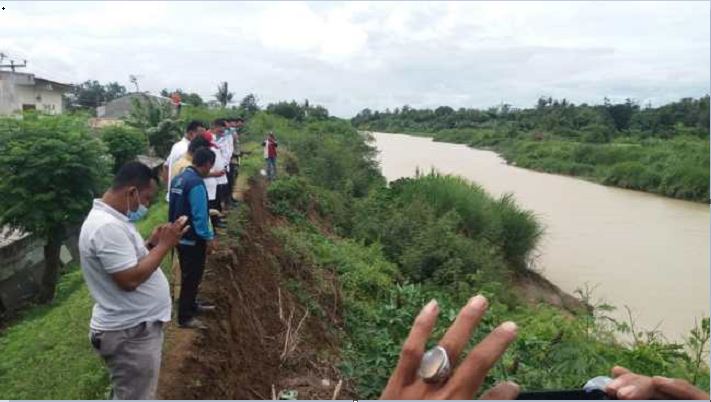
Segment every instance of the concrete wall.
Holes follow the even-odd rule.
[[[48,114],[58,114],[62,113],[62,98],[61,93],[47,90],[39,86],[16,86],[15,90],[17,99],[16,106],[21,110],[24,104],[35,105],[37,110]]]
[[[63,112],[62,89],[63,88],[44,80],[36,79],[30,74],[15,74],[5,71],[0,73],[0,115],[8,115],[21,112],[24,105],[34,105],[36,110],[50,114],[59,114]]]
[[[133,109],[133,102],[136,99],[142,103],[149,102],[157,102],[165,104],[170,102],[169,98],[140,93],[132,93],[108,102],[104,105],[97,108],[97,117],[107,119],[120,119],[128,117]]]
[[[0,232],[1,239],[0,244],[0,314],[18,309],[34,297],[39,290],[44,267],[44,239],[25,233],[10,232],[7,228],[3,228]],[[63,245],[60,255],[60,259],[63,267],[74,261],[79,262],[78,241],[78,229],[69,234]]]

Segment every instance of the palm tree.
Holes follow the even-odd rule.
[[[231,102],[234,94],[228,90],[228,82],[224,82],[218,86],[218,92],[214,95],[218,102],[225,108],[227,104]]]

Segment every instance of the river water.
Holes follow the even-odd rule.
[[[494,196],[513,193],[519,205],[534,212],[545,227],[545,234],[536,251],[535,267],[545,276],[563,290],[572,294],[575,289],[587,285],[595,288],[592,300],[602,300],[618,308],[610,315],[619,319],[626,319],[625,305],[631,309],[637,326],[646,329],[658,328],[669,339],[679,340],[693,327],[695,320],[709,315],[709,207],[703,204],[672,199],[646,193],[604,186],[575,178],[537,172],[508,165],[494,152],[475,149],[463,145],[435,142],[428,138],[397,134],[373,133],[383,175],[390,181],[402,177],[413,177],[417,168],[426,173],[432,168],[442,173],[459,175],[477,183]]]

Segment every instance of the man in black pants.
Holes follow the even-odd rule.
[[[207,176],[215,163],[215,153],[207,148],[199,148],[194,152],[191,165],[171,181],[170,193],[169,218],[171,223],[181,216],[186,216],[189,229],[181,239],[178,246],[178,252],[181,269],[181,288],[179,302],[178,322],[181,327],[186,328],[204,329],[208,328],[194,316],[215,309],[214,306],[198,303],[196,299],[199,285],[202,280],[207,255],[215,249],[214,231],[209,218],[207,190],[204,183],[203,178]]]

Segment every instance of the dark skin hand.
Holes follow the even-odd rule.
[[[190,228],[186,225],[187,217],[182,216],[173,223],[165,224],[154,230],[151,239],[156,235],[157,239],[155,245],[145,257],[138,261],[138,264],[134,267],[112,274],[112,277],[118,286],[125,291],[134,291],[137,287],[148,279],[159,267],[161,262],[165,256],[171,249],[177,245],[181,237]]]
[[[641,399],[652,399],[671,400],[675,399],[692,400],[709,400],[709,394],[688,383],[687,381],[679,379],[674,379],[658,376],[652,377],[636,374],[623,367],[617,366],[612,369],[612,375],[615,379],[606,387],[606,393],[613,398],[624,400]]]
[[[487,300],[482,296],[474,296],[462,309],[439,343],[447,350],[453,369],[448,380],[443,383],[433,384],[424,382],[417,374],[427,340],[433,330],[439,310],[436,301],[432,301],[422,309],[417,317],[403,346],[397,366],[380,398],[382,399],[471,399],[482,384],[488,372],[503,354],[512,341],[516,338],[517,328],[513,322],[505,322],[489,334],[486,338],[473,348],[457,367],[457,359],[484,315],[487,307]],[[483,394],[481,399],[515,399],[519,393],[519,386],[511,382],[505,382],[497,385]]]

